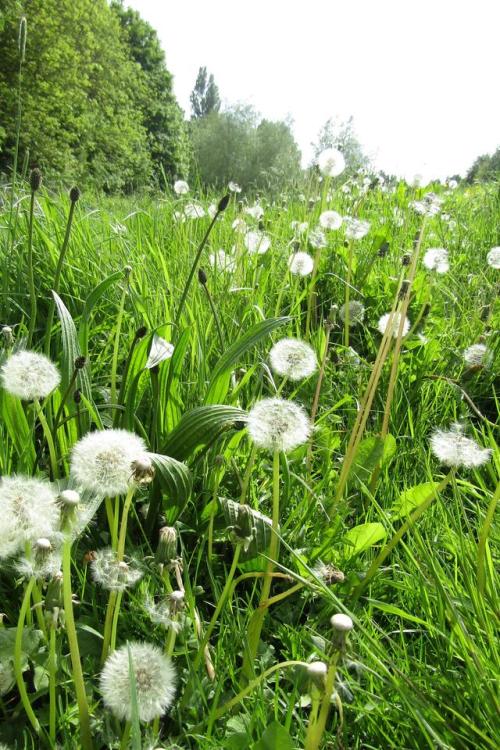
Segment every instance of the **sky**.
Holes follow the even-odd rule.
[[[213,74],[224,103],[249,102],[267,119],[293,118],[293,131],[306,165],[312,157],[311,144],[328,118],[354,118],[355,131],[366,152],[372,157],[375,167],[410,179],[419,174],[426,178],[464,174],[479,154],[492,153],[500,144],[500,48],[497,37],[500,24],[500,1],[492,0],[283,0],[125,0],[125,4],[136,9],[157,31],[166,55],[167,66],[174,76],[174,90],[181,107],[190,115],[189,97],[200,65]]]

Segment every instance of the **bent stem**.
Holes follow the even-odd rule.
[[[22,639],[24,631],[24,625],[33,587],[35,582],[35,578],[31,578],[26,587],[20,611],[16,630],[14,650],[14,672],[19,693],[23,707],[28,718],[36,733],[39,734],[41,730],[40,725],[32,709],[29,698],[23,678],[22,661]]]
[[[58,479],[58,470],[56,452],[52,433],[38,399],[34,399],[33,403],[39,421],[42,427],[45,438],[48,446],[51,466],[53,479]]]
[[[279,505],[280,453],[276,450],[273,455],[273,503],[271,537],[269,548],[269,558],[265,574],[258,608],[254,611],[250,619],[247,631],[247,643],[242,670],[244,675],[248,680],[254,673],[253,663],[256,657],[262,629],[268,605],[268,601],[273,577],[273,573],[278,554]]]
[[[70,652],[72,668],[72,675],[76,693],[80,724],[81,743],[84,750],[93,750],[93,746],[90,725],[89,709],[86,694],[77,636],[74,618],[71,581],[71,540],[66,540],[63,545],[63,557],[62,561],[63,575],[63,595],[66,630]]]

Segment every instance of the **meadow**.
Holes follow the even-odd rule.
[[[227,194],[207,195],[180,182],[162,194],[114,198],[51,188],[37,171],[2,188],[0,206],[1,309],[0,398],[0,747],[18,750],[45,748],[171,748],[289,750],[296,748],[492,750],[498,747],[498,531],[494,522],[499,496],[498,412],[499,185],[410,187],[360,175],[347,179],[326,164],[301,189],[282,195],[247,195],[232,184]]]

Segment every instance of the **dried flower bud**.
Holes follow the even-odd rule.
[[[41,186],[42,182],[42,174],[39,168],[35,168],[30,172],[30,176],[29,178],[31,190],[34,194]]]
[[[131,274],[133,269],[131,265],[126,265],[123,270],[124,270],[124,274],[126,279],[128,279],[129,278]]]
[[[6,346],[9,347],[13,344],[14,340],[13,329],[9,326],[4,326],[1,332]]]
[[[229,203],[230,199],[230,196],[231,195],[227,194],[219,201],[218,206],[217,208],[218,212],[223,212],[227,207]]]
[[[73,398],[75,404],[80,404],[82,396],[81,397],[81,392],[78,388],[74,391]]]
[[[136,339],[140,339],[146,336],[148,328],[144,326],[140,326],[136,331],[135,336]]]
[[[51,578],[48,584],[44,603],[46,612],[51,614],[51,620],[54,615],[56,619],[63,610],[62,579],[64,578],[61,571]]]
[[[169,564],[176,557],[177,549],[177,533],[174,527],[165,526],[160,529],[158,545],[156,553],[156,561],[160,564]]]
[[[252,510],[248,505],[239,505],[237,509],[237,514],[236,523],[233,525],[228,527],[228,531],[231,539],[235,544],[242,544],[245,551],[247,551],[254,537],[254,522]]]
[[[155,474],[155,469],[151,459],[146,453],[145,455],[133,461],[131,465],[134,482],[141,485],[150,483],[153,481]]]
[[[322,693],[324,691],[326,684],[326,679],[328,668],[326,662],[316,661],[308,664],[307,667],[307,672],[314,686]]]
[[[402,256],[401,261],[402,266],[407,266],[410,264],[411,260],[411,253],[406,253]]]
[[[423,318],[427,317],[430,312],[431,308],[431,304],[428,302],[426,303],[425,304],[422,313],[422,319],[425,319]]]
[[[77,186],[73,186],[70,191],[69,196],[72,203],[76,203],[79,199],[81,194],[79,189]]]
[[[204,286],[206,285],[207,281],[207,276],[205,272],[202,268],[198,268],[198,281]]]
[[[410,281],[406,279],[402,282],[398,295],[398,299],[401,300],[406,296],[410,288]]]
[[[390,247],[389,242],[385,241],[381,246],[378,251],[378,256],[382,258],[386,256],[388,252]]]
[[[86,358],[83,356],[79,356],[75,359],[74,366],[75,370],[80,370],[84,368],[86,364]]]

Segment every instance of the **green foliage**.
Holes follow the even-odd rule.
[[[469,183],[495,181],[500,181],[500,148],[497,148],[493,154],[479,156],[467,173],[466,180]]]
[[[204,117],[209,114],[219,112],[221,104],[218,87],[215,83],[213,74],[208,75],[206,67],[200,67],[198,72],[196,81],[190,97],[193,117],[198,119]]]
[[[355,132],[353,118],[351,117],[344,121],[339,121],[331,118],[327,120],[320,130],[315,144],[313,144],[314,150],[314,155],[313,162],[322,151],[328,148],[334,147],[340,150],[344,156],[346,163],[346,172],[349,174],[355,174],[358,170],[367,168],[369,165],[369,158],[364,152]]]
[[[260,120],[253,107],[238,105],[218,113],[214,112],[191,122],[191,130],[195,167],[202,182],[207,185],[222,187],[232,180],[237,182],[241,187],[274,190],[282,190],[298,179],[301,173],[300,163],[301,155],[288,123]]]

